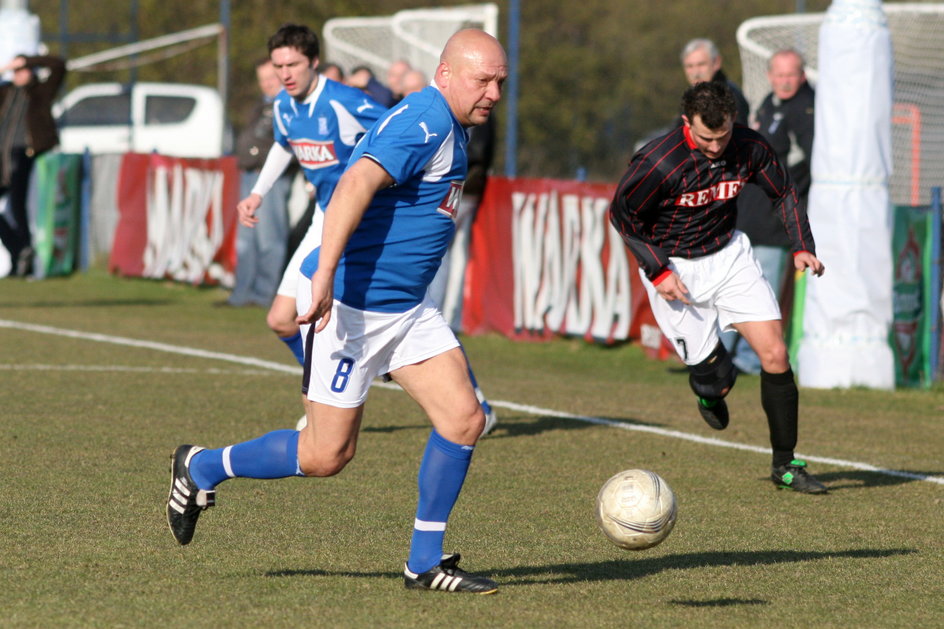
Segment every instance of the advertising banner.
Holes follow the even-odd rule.
[[[117,274],[150,278],[167,278],[195,284],[216,282],[234,273],[236,257],[235,243],[239,181],[235,158],[205,159],[176,158],[152,154],[129,153],[123,157],[118,182],[118,219],[108,269]]]
[[[798,365],[797,357],[803,334],[803,321],[805,309],[806,289],[806,283],[807,277],[805,272],[794,271],[793,297],[790,310],[783,309],[783,304],[781,304],[784,318],[786,339],[791,365]],[[789,319],[786,318],[789,312]]]
[[[55,152],[48,152],[37,157],[34,163],[32,203],[33,207],[35,263],[34,275],[38,278],[71,274],[75,269],[78,258],[80,228],[79,222],[81,203],[82,167],[82,156]]]
[[[893,318],[890,341],[895,357],[896,385],[912,387],[929,387],[935,378],[933,360],[936,354],[937,333],[935,329],[937,304],[933,269],[939,257],[940,243],[936,241],[934,225],[940,223],[940,214],[927,207],[896,207],[893,240]]]
[[[467,268],[462,330],[471,334],[498,332],[516,340],[545,340],[560,334],[605,344],[642,338],[651,355],[664,358],[674,351],[666,344],[650,312],[647,297],[639,278],[637,264],[608,220],[607,211],[615,187],[611,185],[544,179],[513,179],[494,177],[489,179],[472,229],[470,262]]]

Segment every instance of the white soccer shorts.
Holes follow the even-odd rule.
[[[670,268],[676,272],[689,291],[690,306],[677,300],[670,302],[661,297],[640,268],[640,275],[648,294],[651,308],[659,327],[672,343],[685,364],[694,365],[706,359],[718,344],[720,332],[732,329],[732,324],[755,321],[780,320],[781,314],[777,298],[754,255],[748,236],[736,230],[733,238],[724,248],[710,255],[689,259],[670,257]]]
[[[335,300],[330,319],[324,330],[314,335],[310,325],[301,326],[306,343],[306,363],[303,387],[307,387],[307,398],[313,401],[341,408],[355,408],[364,403],[371,383],[377,377],[436,356],[459,346],[458,340],[428,295],[422,303],[403,313],[387,313],[366,311],[350,307]],[[310,280],[300,273],[296,302],[299,313],[305,313],[311,305]]]
[[[298,287],[298,278],[303,261],[312,250],[320,246],[322,237],[324,218],[324,211],[316,205],[311,222],[303,238],[292,255],[284,271],[276,294],[296,299],[296,291]]]

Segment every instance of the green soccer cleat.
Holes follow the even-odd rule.
[[[729,414],[726,402],[722,399],[710,401],[699,397],[697,404],[699,412],[706,423],[712,428],[716,430],[722,430],[726,428],[729,422]]]
[[[780,489],[788,489],[802,493],[813,494],[823,494],[828,493],[827,487],[806,471],[806,461],[795,459],[788,464],[782,466],[772,467],[771,481]]]

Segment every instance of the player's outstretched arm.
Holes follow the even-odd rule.
[[[261,204],[262,199],[289,165],[293,157],[292,153],[276,141],[271,147],[264,164],[249,196],[244,199],[237,204],[239,222],[247,227],[254,227],[258,220],[255,213]]]
[[[796,270],[801,271],[809,268],[815,276],[821,276],[825,270],[825,266],[816,256],[809,252],[803,251],[794,255],[794,262]]]

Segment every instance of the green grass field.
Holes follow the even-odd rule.
[[[650,361],[634,346],[604,348],[569,339],[534,345],[491,336],[464,338],[483,388],[497,406],[500,426],[480,444],[446,538],[447,550],[463,552],[463,568],[495,577],[503,587],[497,596],[480,597],[406,591],[400,577],[414,515],[416,471],[429,429],[416,405],[398,389],[373,388],[356,458],[342,474],[331,479],[235,480],[220,486],[217,507],[203,514],[193,544],[177,547],[164,522],[169,453],[180,443],[220,446],[294,424],[300,413],[299,380],[288,352],[266,329],[263,310],[214,307],[225,292],[167,283],[113,278],[97,272],[38,282],[0,280],[0,627],[304,626],[349,627],[944,627],[944,423],[944,391],[801,390],[800,453],[809,457],[811,469],[832,491],[825,497],[779,492],[768,480],[767,428],[759,403],[759,378],[742,376],[731,395],[732,426],[718,434],[699,419],[685,376],[674,364]],[[679,522],[662,546],[636,553],[616,549],[598,530],[592,511],[597,490],[610,475],[630,467],[652,468],[668,480],[679,500]]]

